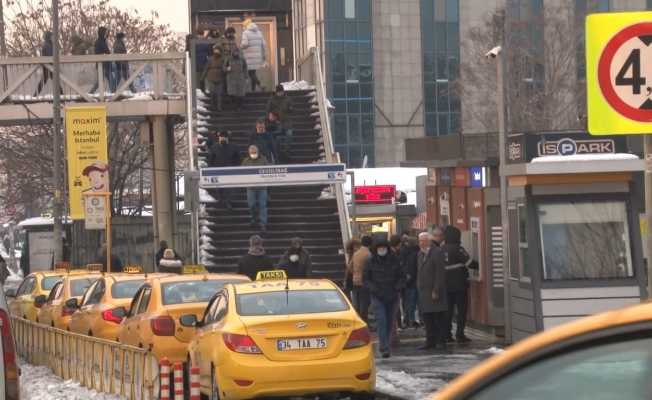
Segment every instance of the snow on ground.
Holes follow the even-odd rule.
[[[376,381],[376,390],[382,393],[407,400],[419,400],[427,398],[432,392],[433,385],[443,386],[446,383],[442,380],[434,381],[435,380],[416,377],[403,371],[384,370],[379,368],[377,372]]]
[[[486,354],[499,354],[505,351],[504,350],[504,349],[494,346],[491,347],[482,351],[481,353]]]
[[[97,400],[120,400],[119,396],[105,394],[90,390],[71,380],[65,381],[53,374],[49,368],[42,366],[35,366],[22,362],[21,367],[20,389],[22,400],[86,400],[90,399]]]

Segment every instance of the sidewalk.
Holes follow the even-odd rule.
[[[460,345],[452,343],[445,352],[418,350],[424,341],[425,332],[422,327],[418,329],[409,329],[399,332],[400,344],[393,349],[391,358],[387,359],[377,358],[377,391],[382,395],[394,399],[418,400],[423,399],[434,393],[451,381],[485,359],[500,351],[502,347],[500,339],[481,331],[473,329],[467,329],[466,334],[472,341],[468,344]]]

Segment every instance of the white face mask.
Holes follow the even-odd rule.
[[[295,262],[299,261],[299,255],[295,254],[291,255],[290,255],[289,259],[291,262]]]
[[[377,250],[377,254],[382,257],[386,256],[388,252],[387,248],[380,248]]]
[[[250,153],[250,158],[253,159],[257,159],[258,157],[258,153]]]

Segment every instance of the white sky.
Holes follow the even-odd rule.
[[[174,32],[185,33],[189,32],[188,21],[188,0],[110,0],[111,4],[117,7],[125,9],[135,9],[141,14],[149,16],[152,10],[158,12],[159,16],[159,22],[169,24]]]

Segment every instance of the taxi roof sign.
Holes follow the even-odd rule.
[[[128,274],[139,274],[143,273],[143,268],[139,265],[128,265],[123,268],[123,272],[127,273]]]
[[[256,276],[256,281],[268,281],[287,280],[287,276],[284,270],[273,270],[269,271],[259,271]]]
[[[626,13],[601,13],[589,15],[586,19],[586,66],[588,129],[592,135],[604,135],[647,134],[652,131],[652,67],[652,47],[649,40],[652,36],[652,12],[628,12]]]
[[[104,268],[102,264],[96,263],[92,263],[94,264],[87,264],[86,266],[86,270],[91,271],[102,271]]]
[[[184,265],[182,268],[182,274],[191,274],[206,273],[207,271],[204,265]]]
[[[57,271],[63,272],[67,272],[71,269],[71,265],[70,262],[64,261],[60,262],[55,263],[54,270]]]

